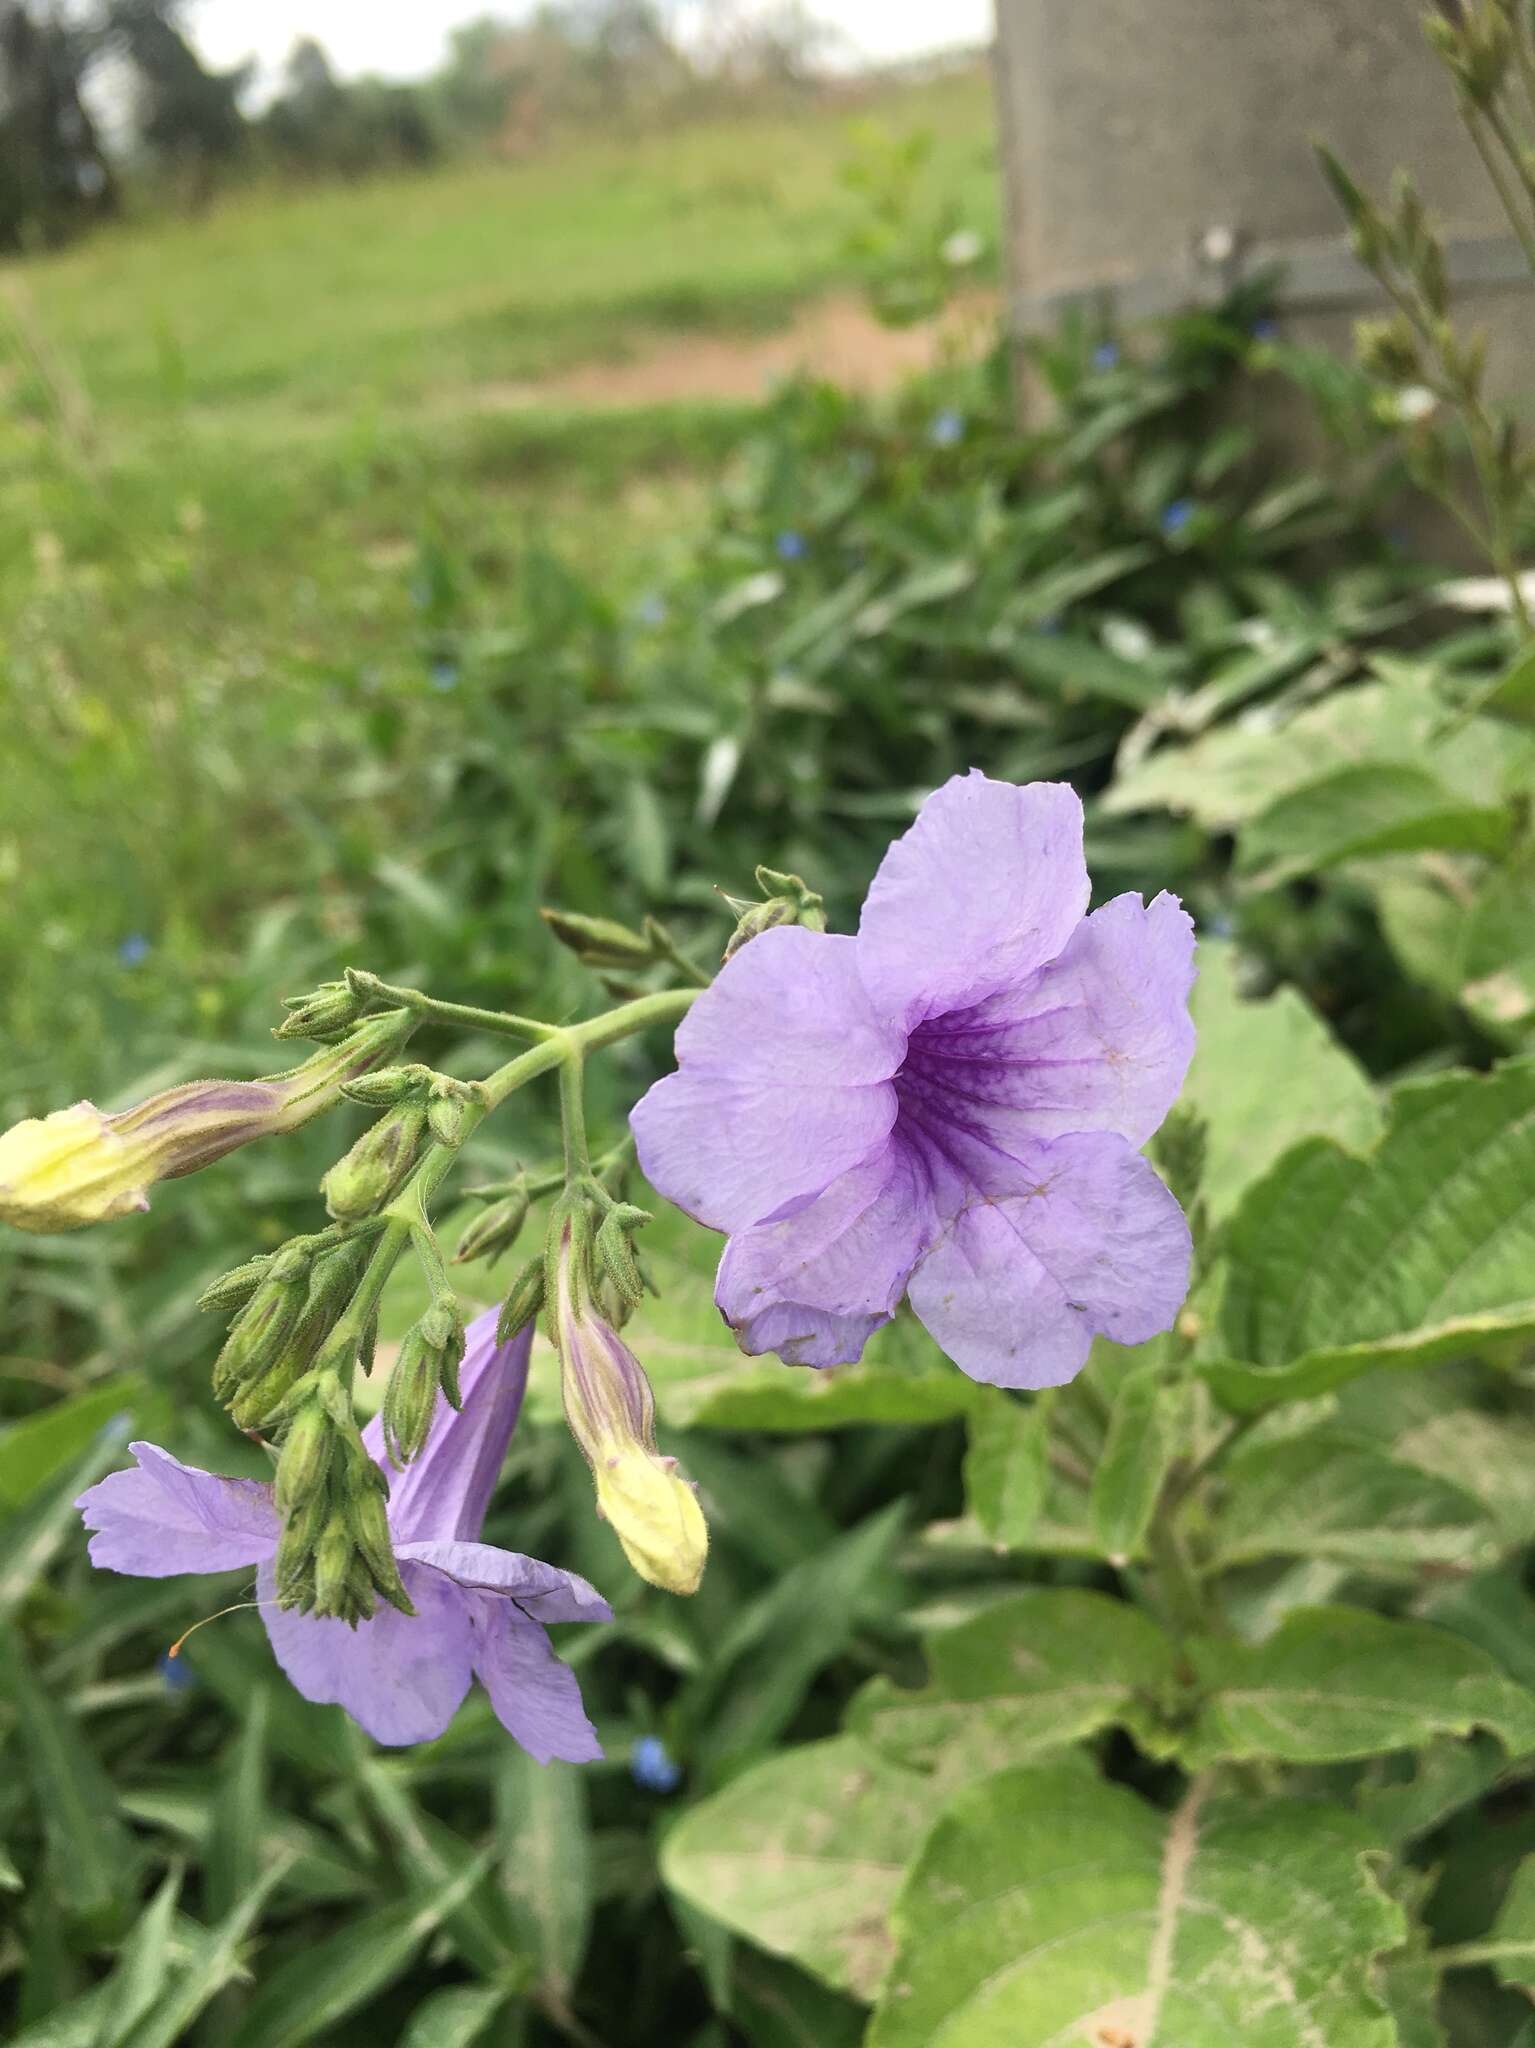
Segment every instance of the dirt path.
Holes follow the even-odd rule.
[[[630,407],[713,398],[751,401],[787,377],[806,370],[852,390],[883,392],[952,354],[973,355],[985,348],[993,332],[999,302],[993,295],[976,293],[955,304],[939,320],[897,330],[882,326],[861,299],[851,294],[831,295],[800,308],[789,328],[763,336],[677,335],[620,362],[582,365],[553,378],[477,386],[472,401],[477,409],[499,411],[552,402],[591,407]]]

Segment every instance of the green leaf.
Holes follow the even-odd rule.
[[[895,1907],[898,1954],[868,2036],[874,2048],[1103,2048],[1106,2043],[1166,2044],[1166,2048],[1226,2048],[1260,2041],[1269,2048],[1394,2048],[1394,2030],[1371,1985],[1373,1959],[1403,1939],[1405,1918],[1369,1872],[1372,1837],[1354,1815],[1323,1805],[1210,1798],[1198,1781],[1170,1817],[1119,1786],[1019,1768],[963,1789],[930,1834]]]
[[[400,2041],[400,2048],[474,2048],[474,2044],[484,2039],[491,2021],[502,2015],[514,1992],[504,1985],[455,1986],[432,1993],[416,2008]],[[495,2036],[495,2048],[516,2048],[522,2037],[521,2014],[510,2015]]]
[[[1230,1264],[1219,1324],[1224,1357],[1201,1365],[1221,1399],[1239,1412],[1317,1394],[1379,1366],[1412,1366],[1475,1350],[1482,1340],[1535,1330],[1535,1059],[1509,1062],[1488,1075],[1452,1073],[1402,1086],[1392,1098],[1390,1125],[1376,1150],[1362,1159],[1321,1138],[1298,1146],[1247,1193],[1229,1229]]]
[[[732,1981],[731,2019],[754,2048],[860,2048],[867,2016],[864,2010],[796,1969],[754,1949],[737,1944]]]
[[[25,1505],[0,1525],[0,1619],[11,1617],[42,1576],[65,1543],[80,1541],[80,1520],[74,1504],[79,1494],[122,1460],[123,1439],[117,1431],[98,1431],[75,1462],[52,1476],[52,1484],[33,1490]]]
[[[182,1883],[182,1871],[174,1869],[168,1873],[137,1920],[120,1953],[106,1986],[103,2023],[96,2037],[96,2048],[120,2048],[139,2020],[157,2004],[171,1967],[175,1913]]]
[[[422,1944],[471,1892],[489,1866],[491,1851],[484,1852],[428,1905],[394,1904],[352,1921],[337,1933],[304,1949],[264,1978],[231,2038],[230,2048],[301,2048],[381,1992],[409,1968]]]
[[[1327,1763],[1423,1745],[1436,1736],[1486,1729],[1515,1757],[1535,1748],[1535,1695],[1508,1679],[1489,1656],[1446,1630],[1339,1606],[1295,1611],[1263,1644],[1204,1639],[1185,1646],[1204,1698],[1180,1754],[1193,1768],[1217,1760],[1268,1758],[1297,1763]]]
[[[1379,1135],[1384,1119],[1375,1091],[1361,1068],[1299,993],[1286,987],[1262,1001],[1243,1000],[1238,992],[1237,951],[1231,944],[1202,937],[1198,953],[1199,970],[1190,1005],[1198,1040],[1182,1097],[1204,1118],[1209,1136],[1201,1190],[1213,1221],[1223,1221],[1247,1186],[1269,1170],[1286,1150],[1304,1137],[1324,1134],[1350,1150],[1366,1150]]]
[[[1380,1567],[1406,1570],[1429,1564],[1474,1571],[1496,1563],[1502,1547],[1497,1529],[1480,1503],[1462,1488],[1398,1461],[1374,1445],[1323,1428],[1278,1442],[1252,1442],[1230,1459],[1224,1471],[1225,1497],[1210,1534],[1213,1562],[1226,1569],[1275,1555],[1326,1558],[1363,1568]]]
[[[1467,708],[1469,712],[1494,716],[1519,725],[1535,725],[1535,645],[1522,650],[1509,667],[1484,691],[1475,697]]]
[[[239,1974],[242,1949],[269,1898],[286,1873],[286,1858],[272,1863],[217,1926],[204,1932],[190,1963],[167,1994],[161,1996],[137,2026],[115,2043],[115,2048],[179,2048],[193,2023],[219,1992]]]
[[[1405,763],[1374,763],[1335,770],[1287,793],[1244,828],[1239,841],[1239,870],[1258,886],[1275,888],[1346,860],[1373,855],[1433,849],[1493,855],[1507,844],[1513,823],[1510,811],[1502,804],[1464,802],[1429,769]]]
[[[1535,894],[1535,853],[1526,845],[1497,866],[1440,858],[1389,863],[1366,876],[1388,940],[1411,975],[1457,1002],[1493,1039],[1505,1043],[1521,1043],[1535,1018],[1535,923],[1528,911]]]
[[[407,1769],[366,1756],[358,1769],[359,1782],[398,1846],[413,1897],[426,1905],[454,1887],[472,1867],[484,1867],[471,1846],[434,1816],[422,1810],[410,1793]],[[513,1937],[501,1899],[485,1884],[464,1889],[443,1922],[444,1930],[466,1962],[482,1974],[521,1984],[532,1975],[530,1964]]]
[[[1041,635],[1020,633],[1006,636],[1005,654],[1018,675],[1026,682],[1048,690],[1070,706],[1095,697],[1138,713],[1150,710],[1162,700],[1165,684],[1162,674],[1152,666],[1122,659],[1092,640],[1072,635]]]
[[[663,1879],[684,1899],[757,1945],[793,1961],[834,1988],[868,2000],[883,1978],[891,1952],[886,1916],[905,1869],[940,1802],[929,1780],[884,1761],[851,1737],[840,1737],[785,1751],[756,1766],[686,1813],[667,1837],[660,1856]]]
[[[1042,1395],[1027,1403],[1000,1389],[978,1388],[967,1420],[968,1446],[964,1469],[966,1500],[983,1531],[1001,1549],[1022,1549],[1030,1546],[1045,1504],[1048,1481],[1049,1400]]]
[[[1104,1448],[1093,1476],[1089,1505],[1095,1534],[1103,1553],[1118,1566],[1138,1556],[1169,1469],[1187,1442],[1189,1405],[1187,1381],[1170,1378],[1167,1365],[1159,1360],[1140,1366],[1122,1381],[1116,1393]]]
[[[580,1971],[589,1936],[593,1906],[591,1855],[584,1776],[579,1767],[558,1761],[542,1766],[516,1745],[507,1745],[496,1771],[495,1790],[503,1887],[520,1940],[537,1962],[539,1983],[563,2005]]]
[[[1535,1856],[1526,1856],[1517,1867],[1486,1942],[1475,1944],[1481,1958],[1490,1964],[1501,1983],[1526,1989],[1535,1989]]]
[[[996,1602],[972,1619],[928,1639],[929,1683],[919,1691],[902,1690],[881,1679],[873,1680],[854,1700],[848,1724],[882,1753],[906,1765],[944,1769],[952,1756],[973,1774],[1077,1741],[1116,1721],[1128,1722],[1150,1747],[1166,1749],[1150,1708],[1174,1683],[1177,1653],[1155,1623],[1125,1602],[1086,1590],[1035,1588]]]
[[[207,1909],[215,1915],[225,1914],[254,1883],[259,1873],[266,1808],[266,1750],[273,1686],[261,1686],[251,1696],[244,1720],[238,1726],[216,1792],[206,1863]]]
[[[118,1417],[138,1416],[145,1398],[145,1384],[140,1374],[119,1374],[82,1394],[59,1401],[0,1431],[0,1508],[22,1506],[66,1465],[86,1453],[101,1431]],[[118,1460],[119,1449],[109,1447],[102,1469]],[[157,1418],[164,1414],[164,1399],[154,1401]]]

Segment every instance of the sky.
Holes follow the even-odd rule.
[[[222,68],[254,55],[264,68],[278,66],[300,34],[317,37],[341,74],[372,71],[395,77],[413,77],[431,69],[441,55],[450,28],[489,11],[514,17],[525,10],[510,0],[392,0],[199,0],[189,14],[195,40],[206,60]],[[992,0],[812,0],[811,12],[840,31],[856,53],[869,58],[896,58],[988,39],[991,32]]]

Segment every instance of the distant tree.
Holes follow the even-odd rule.
[[[116,207],[116,184],[83,96],[84,77],[92,55],[91,40],[50,6],[27,5],[27,0],[0,0],[0,244],[13,247],[35,240],[56,240]]]
[[[439,153],[439,135],[423,89],[370,78],[347,84],[338,78],[321,44],[309,37],[296,42],[285,64],[280,90],[259,123],[260,135],[279,160],[295,170],[356,176],[380,168],[421,164]]]
[[[221,73],[205,68],[183,31],[184,0],[103,0],[99,36],[102,47],[116,49],[133,70],[137,137],[151,158],[181,180],[189,202],[199,207],[209,199],[219,172],[239,157],[248,136],[239,101],[251,75],[249,64]]]

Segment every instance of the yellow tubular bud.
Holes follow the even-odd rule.
[[[25,1119],[0,1135],[0,1219],[18,1228],[37,1233],[60,1232],[148,1208],[146,1160],[113,1127],[113,1120],[87,1101],[42,1117]]]
[[[634,1571],[647,1582],[677,1595],[691,1595],[699,1587],[707,1557],[708,1531],[694,1488],[676,1469],[676,1461],[633,1447],[605,1451],[592,1463],[599,1511],[612,1527]]]

